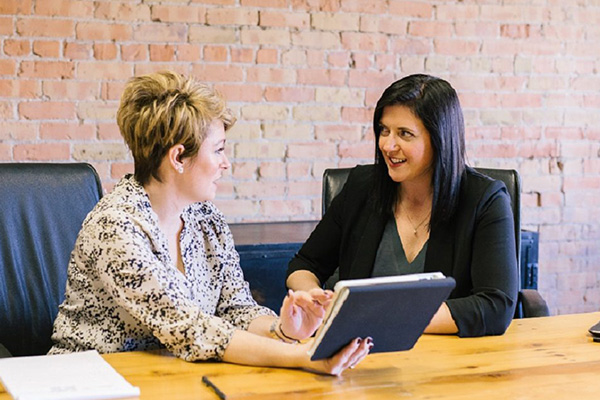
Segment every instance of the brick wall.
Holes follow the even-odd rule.
[[[121,141],[114,119],[123,84],[130,76],[168,68],[211,82],[225,94],[240,120],[228,137],[229,151],[234,167],[223,183],[217,202],[231,221],[270,221],[316,219],[320,214],[320,180],[323,169],[371,162],[373,152],[370,122],[373,105],[387,84],[407,74],[423,71],[446,78],[458,89],[466,115],[469,160],[472,165],[518,168],[523,178],[523,227],[540,232],[540,287],[554,314],[597,310],[600,306],[600,2],[596,0],[474,0],[454,1],[354,0],[115,0],[0,0],[0,161],[89,161],[97,168],[107,190],[132,167],[130,156]]]

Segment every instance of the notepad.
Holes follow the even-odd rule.
[[[334,288],[335,294],[329,309],[309,351],[312,361],[331,357],[356,337],[362,338],[371,337],[374,343],[371,353],[407,350],[412,348],[427,326],[436,312],[455,286],[455,280],[438,272],[375,278],[339,281]]]
[[[7,391],[15,400],[29,400],[114,399],[139,396],[140,390],[129,383],[119,374],[95,351],[82,352],[60,355],[20,357],[0,359],[0,380]]]

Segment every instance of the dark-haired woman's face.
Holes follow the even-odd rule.
[[[419,118],[407,107],[400,105],[392,105],[384,108],[380,122],[381,131],[378,144],[387,165],[389,176],[396,182],[409,182],[431,184],[433,170],[432,166],[433,160],[433,149],[431,144],[430,135]]]

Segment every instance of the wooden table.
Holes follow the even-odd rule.
[[[216,394],[201,382],[205,374],[231,399],[379,399],[383,398],[472,399],[595,399],[600,389],[600,343],[594,343],[586,330],[600,319],[600,312],[530,319],[515,320],[504,336],[462,339],[452,336],[424,335],[413,349],[405,352],[369,355],[356,369],[347,371],[340,377],[321,376],[301,371],[269,368],[254,368],[221,363],[187,363],[171,356],[167,352],[151,353],[137,352],[104,355],[105,359],[132,384],[141,387],[141,399],[217,399]],[[10,399],[8,395],[0,387],[0,400]]]

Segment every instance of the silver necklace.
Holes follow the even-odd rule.
[[[417,225],[415,226],[412,220],[409,215],[409,214],[401,203],[400,202],[400,206],[402,210],[406,215],[407,218],[413,229],[413,232],[416,237],[418,233],[418,229],[430,218],[431,212]]]

